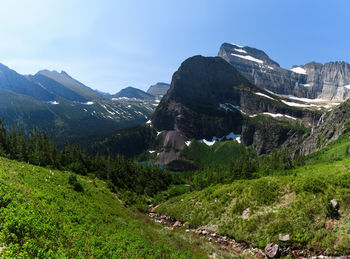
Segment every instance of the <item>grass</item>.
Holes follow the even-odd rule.
[[[350,253],[350,156],[347,151],[350,144],[349,136],[345,135],[325,149],[307,157],[305,165],[288,171],[284,176],[283,172],[253,180],[239,180],[229,184],[221,184],[209,187],[202,190],[184,194],[173,198],[165,202],[157,209],[159,213],[163,213],[196,227],[202,225],[206,225],[214,231],[227,235],[239,241],[245,241],[256,247],[264,248],[266,244],[272,242],[277,243],[281,246],[290,246],[301,249],[307,249],[333,255],[345,255]],[[330,215],[330,202],[333,198],[340,204],[339,219]],[[279,234],[289,234],[291,239],[287,242],[279,241]],[[242,218],[242,212],[248,208],[251,210],[248,218]]]
[[[72,175],[72,173],[53,170],[0,158],[0,244],[4,248],[1,253],[1,257],[24,257],[47,258],[53,257],[68,258],[89,258],[93,257],[104,258],[206,258],[214,249],[208,245],[187,237],[179,232],[174,232],[167,230],[153,222],[145,216],[131,209],[125,208],[120,202],[115,195],[110,192],[105,183],[97,179]],[[79,191],[74,190],[80,185]]]
[[[241,154],[246,151],[246,148],[241,144],[235,141],[231,141],[215,142],[215,144],[211,146],[201,143],[197,141],[192,141],[190,145],[185,147],[182,153],[183,158],[191,160],[194,165],[199,168],[203,168],[217,166],[228,166],[231,160],[235,156],[237,157]]]

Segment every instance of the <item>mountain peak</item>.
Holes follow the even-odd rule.
[[[239,60],[242,62],[246,62],[251,63],[257,65],[263,65],[276,67],[280,67],[280,65],[275,61],[270,58],[264,51],[254,48],[247,46],[240,46],[236,44],[230,43],[223,43],[220,48],[220,50],[218,56],[222,57],[226,60]]]
[[[151,85],[147,91],[147,93],[148,93],[159,98],[162,98],[167,92],[170,86],[170,84],[162,82],[158,82],[154,85]]]
[[[119,92],[112,96],[114,98],[120,98],[124,97],[128,98],[143,99],[141,100],[148,99],[153,99],[154,97],[154,96],[150,94],[145,92],[140,89],[130,86],[129,86],[125,88],[119,91]]]

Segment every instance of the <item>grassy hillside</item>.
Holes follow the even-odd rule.
[[[1,229],[0,233],[1,255],[5,257],[33,257],[42,258],[55,257],[84,258],[94,257],[117,258],[202,258],[207,256],[210,246],[198,247],[203,242],[190,237],[185,237],[179,232],[172,232],[157,225],[144,216],[130,209],[123,207],[116,196],[109,191],[105,183],[97,179],[72,175],[71,173],[48,169],[6,159],[0,157],[0,221]]]
[[[350,254],[350,161],[349,148],[350,142],[349,135],[345,135],[325,149],[306,158],[305,165],[287,171],[275,172],[273,176],[268,176],[250,180],[237,180],[229,184],[220,184],[172,198],[158,208],[158,213],[163,213],[190,224],[195,227],[206,224],[211,229],[234,238],[238,241],[245,241],[254,246],[262,248],[269,242],[274,242],[282,246],[291,246],[295,248],[306,249],[313,251],[320,251],[329,254]],[[279,241],[279,234],[289,234],[291,239],[287,242]],[[329,202],[334,199],[339,203],[339,210],[333,208]],[[249,207],[249,217],[245,218],[241,214]]]

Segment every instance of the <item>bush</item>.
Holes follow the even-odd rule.
[[[73,186],[74,190],[78,192],[83,192],[84,190],[82,184],[78,181],[76,176],[75,174],[71,174],[68,179],[68,183]]]
[[[302,184],[301,188],[302,189],[297,191],[302,191],[315,194],[320,193],[324,193],[324,192],[326,188],[325,180],[321,179],[319,178],[321,177],[311,176],[307,176]]]

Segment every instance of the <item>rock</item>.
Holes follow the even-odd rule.
[[[173,228],[177,228],[177,227],[181,226],[181,225],[180,221],[176,221],[173,226]]]
[[[154,207],[153,208],[153,204],[150,208],[150,211],[148,212],[153,213],[154,213],[155,209],[157,209],[160,205],[159,204],[157,205]]]
[[[243,250],[248,248],[248,244],[245,242],[241,242],[237,244],[239,248],[243,249]]]
[[[261,258],[265,258],[266,254],[265,256],[265,252],[264,254],[263,252],[259,250],[258,252],[257,250],[256,257]]]
[[[279,234],[279,240],[285,242],[290,240],[290,238],[289,234]]]
[[[248,208],[244,210],[242,214],[242,218],[246,219],[249,218],[250,208]]]
[[[188,229],[186,229],[186,233],[189,233],[191,231]]]
[[[335,209],[339,206],[337,201],[334,199],[333,198],[330,202],[331,206]]]
[[[276,258],[280,256],[280,248],[277,244],[271,243],[270,243],[266,245],[265,249],[265,253],[268,258]]]

